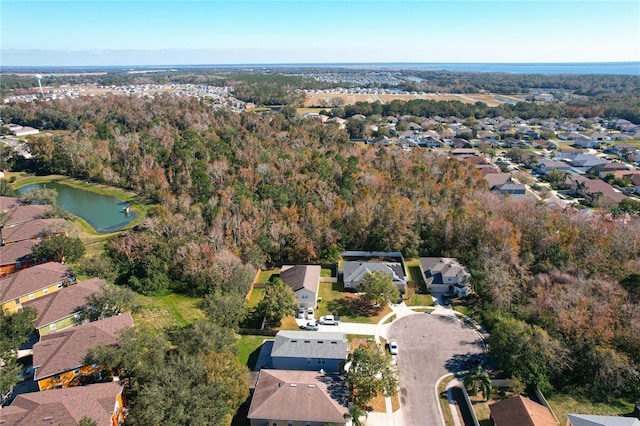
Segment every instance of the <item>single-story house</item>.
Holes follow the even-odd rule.
[[[552,170],[570,171],[573,167],[567,163],[559,161],[549,160],[544,159],[537,164],[535,169],[537,173],[543,174],[545,175]]]
[[[503,195],[507,194],[512,195],[526,195],[526,187],[524,184],[506,183],[505,184],[499,185],[495,187],[495,191],[499,192]]]
[[[335,373],[342,371],[342,363],[346,360],[349,350],[349,346],[346,333],[338,332],[296,331],[281,330],[276,334],[271,353],[272,364],[275,369],[282,370],[312,370],[317,371],[322,370]]]
[[[548,408],[525,397],[518,395],[489,405],[490,413],[490,418],[492,426],[511,426],[515,425],[524,426],[558,426],[559,424],[551,412]]]
[[[360,284],[362,284],[365,275],[374,271],[380,271],[392,276],[392,281],[400,291],[404,291],[407,281],[407,276],[404,271],[403,264],[399,262],[369,262],[365,261],[359,262],[348,261],[344,263],[344,284],[345,288],[357,289]]]
[[[63,219],[54,218],[56,219],[39,219],[31,220],[15,226],[0,229],[2,237],[2,245],[7,245],[26,240],[38,240],[43,237],[48,236],[65,234],[66,232],[65,226],[67,222]]]
[[[92,295],[96,294],[107,284],[104,280],[97,278],[91,279],[62,289],[58,291],[28,302],[23,304],[24,307],[32,307],[36,309],[38,313],[35,322],[35,327],[39,335],[43,336],[53,332],[62,330],[76,325],[80,315],[84,311],[90,308],[89,299]]]
[[[626,197],[623,193],[616,190],[609,184],[599,179],[591,179],[581,176],[575,176],[571,185],[571,192],[580,195],[593,201],[598,197],[602,197],[612,203],[619,203]]]
[[[501,185],[511,182],[511,173],[488,173],[490,174],[485,174],[483,178],[487,181],[489,185],[489,189],[492,190]]]
[[[25,136],[29,135],[38,134],[39,130],[28,126],[24,126],[19,129],[13,130],[12,133],[16,136]]]
[[[576,414],[567,414],[567,426],[640,426],[640,419],[633,417],[610,416],[598,415]]]
[[[294,371],[261,369],[247,417],[250,421],[251,426],[324,426],[328,424],[339,426],[349,426],[353,423],[345,418],[349,411],[346,385],[342,377],[313,371]]]
[[[38,243],[31,240],[26,240],[5,246],[0,246],[0,278],[8,275],[18,270],[27,268],[33,265],[32,256],[32,247]]]
[[[419,259],[421,273],[428,289],[434,292],[445,292],[445,294],[461,297],[468,295],[471,291],[471,286],[470,281],[471,275],[455,258],[429,257],[422,257]]]
[[[76,280],[74,275],[72,269],[65,265],[55,262],[49,262],[24,269],[0,279],[0,307],[4,310],[11,312],[19,310],[22,306],[22,304],[27,302],[57,291],[67,286],[74,284]]]
[[[133,320],[130,314],[126,313],[76,327],[63,331],[52,333],[41,337],[40,341],[33,346],[33,366],[35,370],[34,377],[41,391],[62,387],[78,386],[81,376],[92,375],[100,372],[101,366],[97,364],[85,365],[84,359],[90,349],[100,345],[117,345],[119,341],[119,333],[124,329],[133,327]]]
[[[17,396],[10,406],[3,407],[1,412],[3,426],[42,425],[77,425],[85,417],[91,418],[99,426],[117,426],[123,424],[125,414],[124,410],[123,385],[119,382],[108,382],[79,387],[56,389],[45,392],[34,392],[21,394]]]
[[[283,265],[281,269],[280,278],[284,283],[292,289],[295,295],[299,306],[305,308],[311,307],[315,309],[317,304],[317,300],[318,294],[321,269],[320,265]]]

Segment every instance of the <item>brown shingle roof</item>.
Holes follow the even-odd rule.
[[[19,199],[17,198],[12,197],[0,196],[0,212],[6,211],[14,208],[20,205]]]
[[[523,426],[557,426],[558,422],[554,418],[551,412],[544,406],[532,401],[529,399],[518,395],[490,405],[491,418],[493,419],[495,426],[510,426],[514,425]]]
[[[37,265],[30,268],[19,271],[4,278],[0,279],[0,303],[5,303],[13,299],[29,294],[57,283],[66,281],[73,277],[73,272],[71,268],[62,264],[55,262],[48,262],[48,263]]]
[[[37,242],[30,240],[24,240],[16,243],[5,246],[0,247],[0,265],[4,266],[14,264],[18,261],[25,261],[30,259],[32,252],[32,248]]]
[[[40,341],[33,346],[33,365],[36,369],[33,379],[37,380],[84,366],[84,359],[89,349],[102,344],[109,345],[118,345],[118,336],[120,331],[133,326],[133,318],[127,313],[72,328],[68,330],[50,334],[42,337]]]
[[[14,226],[18,224],[37,219],[42,216],[45,212],[52,207],[49,205],[23,205],[15,208],[8,213],[4,223],[5,227],[9,227]]]
[[[35,327],[38,328],[70,316],[77,312],[81,312],[89,307],[88,300],[90,296],[98,292],[100,288],[106,285],[106,281],[98,278],[91,279],[62,289],[58,291],[23,304],[24,307],[33,307],[37,309],[38,313],[35,323]]]
[[[248,415],[248,419],[256,419],[294,421],[306,421],[311,422],[345,424],[344,414],[348,412],[346,396],[346,387],[339,376],[324,374],[312,371],[269,370],[262,368],[254,393]]]
[[[64,233],[66,221],[63,219],[35,219],[22,224],[2,229],[2,239],[5,244],[13,243],[19,241],[36,238],[42,235],[50,235],[56,233]]]
[[[3,426],[52,425],[77,425],[83,417],[90,417],[100,426],[111,426],[111,419],[117,396],[122,392],[123,386],[118,382],[110,382],[97,384],[29,393],[18,395],[11,405],[1,409],[1,417],[3,421]]]
[[[317,294],[318,290],[321,269],[320,265],[283,265],[281,269],[280,279],[291,288],[294,292],[304,288]]]

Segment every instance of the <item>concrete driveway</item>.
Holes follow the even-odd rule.
[[[399,353],[396,358],[399,374],[401,406],[406,426],[431,425],[441,425],[442,421],[436,397],[435,384],[440,377],[446,374],[463,370],[462,366],[467,359],[484,353],[481,337],[471,328],[465,325],[457,318],[449,314],[441,315],[435,312],[431,314],[418,314],[405,316],[392,323],[388,333],[389,337],[398,340]]]

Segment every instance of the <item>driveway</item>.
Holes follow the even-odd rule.
[[[455,317],[447,314],[441,315],[434,312],[433,314],[421,314],[409,315],[399,319],[392,324],[388,332],[389,337],[397,340],[400,349],[396,359],[399,372],[400,396],[405,425],[441,425],[442,421],[435,392],[435,384],[440,377],[446,374],[462,370],[463,363],[469,358],[483,353],[482,339],[473,329],[465,325]]]

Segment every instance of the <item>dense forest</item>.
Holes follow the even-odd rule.
[[[238,114],[223,110],[213,112],[200,100],[160,96],[154,99],[102,97],[14,105],[2,110],[4,120],[69,130],[64,136],[33,136],[28,144],[35,157],[28,162],[12,160],[13,167],[40,173],[60,173],[81,179],[127,188],[156,201],[144,223],[107,243],[107,256],[86,266],[88,272],[98,275],[112,274],[113,280],[146,295],[170,291],[238,301],[248,288],[254,268],[270,262],[335,262],[341,250],[402,251],[406,257],[445,255],[457,258],[471,269],[483,321],[491,333],[490,352],[499,367],[528,385],[587,392],[600,398],[640,395],[640,265],[638,258],[640,231],[637,221],[612,221],[605,214],[550,210],[546,205],[530,200],[517,201],[491,193],[473,166],[434,152],[368,148],[349,144],[347,133],[337,126],[280,114]],[[179,369],[181,358],[171,355],[172,365]],[[241,310],[241,304],[229,302],[230,310]]]

